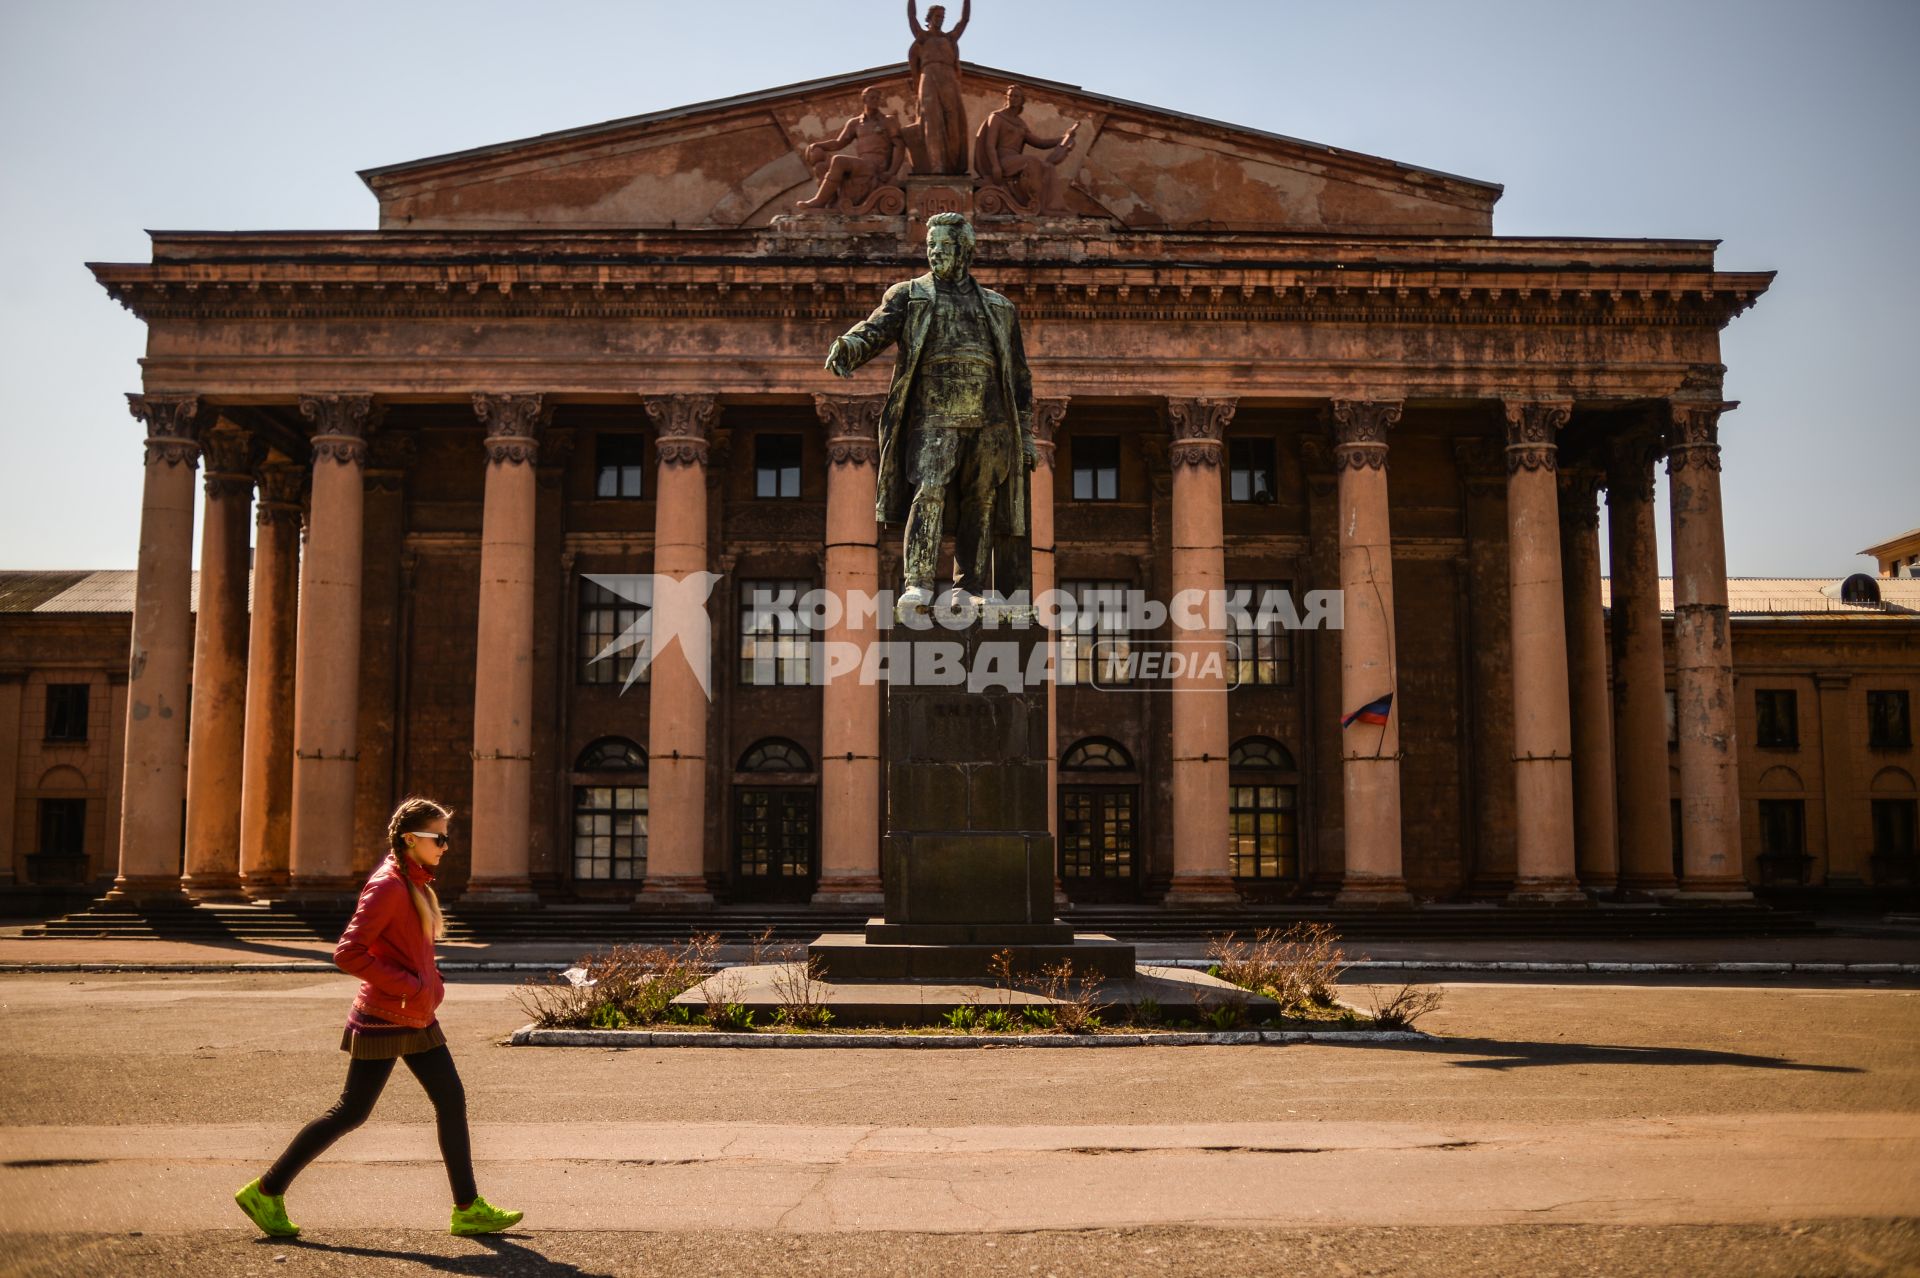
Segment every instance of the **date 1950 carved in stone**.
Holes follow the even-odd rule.
[[[840,212],[898,214],[905,210],[905,193],[896,183],[908,153],[897,121],[881,109],[882,91],[876,86],[862,91],[863,114],[849,120],[835,139],[808,144],[804,152],[806,162],[820,182],[813,197],[797,202],[797,208],[808,210],[830,208]]]

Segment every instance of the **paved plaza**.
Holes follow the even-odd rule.
[[[306,1233],[294,1244],[257,1238],[228,1197],[337,1093],[345,1069],[337,1034],[352,985],[327,974],[37,973],[0,976],[10,1048],[0,1072],[0,1272],[25,1274],[1226,1273],[1897,1273],[1920,1266],[1920,992],[1906,983],[1797,980],[1449,984],[1429,1045],[906,1052],[507,1048],[502,1041],[522,1021],[508,976],[454,979],[442,1017],[467,1085],[482,1192],[529,1215],[507,1239],[459,1240],[444,1235],[446,1193],[425,1098],[402,1071],[374,1114],[295,1184],[288,1207]]]

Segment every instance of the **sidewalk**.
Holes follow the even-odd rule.
[[[1733,939],[1375,942],[1348,946],[1355,976],[1428,971],[1454,976],[1528,973],[1578,975],[1664,974],[1920,976],[1920,937],[1827,934],[1805,937]],[[0,970],[332,970],[330,945],[323,942],[175,942],[21,937],[16,926],[0,929]],[[559,970],[597,947],[570,941],[479,944],[445,943],[439,949],[442,968],[449,972]],[[1199,963],[1206,958],[1205,946],[1183,943],[1143,943],[1138,946],[1139,960],[1150,963]],[[752,957],[749,946],[725,946],[719,953],[723,962],[746,962]]]

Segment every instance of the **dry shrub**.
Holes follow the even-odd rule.
[[[677,947],[620,945],[582,959],[570,972],[529,979],[516,990],[516,1000],[536,1026],[543,1028],[573,1028],[653,1023],[664,1018],[672,999],[715,974],[714,956],[720,942],[716,935],[694,935]]]
[[[800,1028],[823,1028],[832,1022],[832,1012],[825,1006],[826,986],[822,978],[823,966],[820,959],[807,955],[795,947],[774,972],[772,980],[779,1007],[775,1018],[782,1024]]]
[[[1441,987],[1416,985],[1408,982],[1382,1002],[1377,992],[1371,995],[1372,1013],[1376,1027],[1385,1030],[1411,1030],[1421,1017],[1436,1010],[1442,1005],[1444,992]]]
[[[1041,968],[1041,991],[1051,1000],[1054,1027],[1066,1033],[1088,1033],[1099,1029],[1102,1023],[1098,1014],[1100,989],[1106,977],[1095,968],[1084,968],[1077,978],[1071,960],[1063,959],[1058,963]]]
[[[1234,932],[1212,939],[1208,953],[1218,976],[1232,984],[1273,998],[1283,1010],[1307,1003],[1329,1008],[1337,1004],[1336,985],[1347,963],[1336,932],[1328,925],[1306,921],[1284,929],[1262,929],[1249,941],[1241,941]]]

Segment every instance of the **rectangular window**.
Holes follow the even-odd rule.
[[[1760,856],[1800,856],[1804,850],[1804,801],[1797,799],[1762,799],[1758,801],[1761,834]]]
[[[1669,689],[1664,692],[1664,710],[1667,744],[1671,747],[1677,746],[1678,739],[1677,726],[1677,694],[1675,690]]]
[[[800,435],[763,433],[755,436],[755,496],[759,499],[793,499],[800,497],[800,470],[802,458],[802,440]]]
[[[803,685],[809,682],[809,658],[812,633],[799,625],[797,600],[813,587],[806,580],[751,580],[740,583],[739,680],[743,686],[776,686]]]
[[[44,740],[51,742],[85,742],[88,738],[89,684],[49,684],[46,688],[45,723]]]
[[[1875,857],[1910,858],[1916,857],[1916,820],[1918,804],[1915,799],[1873,799],[1871,805]]]
[[[1292,632],[1282,624],[1279,601],[1290,594],[1291,583],[1282,581],[1239,581],[1226,583],[1229,601],[1228,624],[1225,636],[1231,646],[1228,658],[1235,663],[1233,681],[1240,685],[1286,686],[1292,684]]]
[[[592,685],[624,684],[651,628],[650,591],[645,578],[635,575],[626,594],[641,596],[633,599],[583,577],[579,583],[576,683]],[[650,666],[639,671],[637,682],[649,682]],[[614,651],[606,651],[618,640],[623,646]]]
[[[43,854],[69,856],[78,856],[84,854],[86,800],[82,798],[39,799],[39,851]]]
[[[1074,437],[1071,441],[1073,499],[1079,501],[1112,501],[1118,498],[1119,440],[1111,436]]]
[[[1074,617],[1070,624],[1064,619],[1057,652],[1057,683],[1064,685],[1097,683],[1108,685],[1131,682],[1131,638],[1126,611],[1128,583],[1121,581],[1080,581],[1061,582],[1059,589],[1074,601]]]
[[[646,441],[643,435],[636,433],[609,433],[596,435],[596,497],[606,499],[634,499],[642,497]]]
[[[1229,440],[1229,497],[1232,502],[1264,504],[1273,502],[1274,446],[1272,439],[1244,438]]]
[[[1884,748],[1906,748],[1912,745],[1908,692],[1904,690],[1869,690],[1867,696],[1870,747]]]
[[[574,789],[574,872],[576,879],[635,881],[644,880],[647,848],[648,794],[646,786],[581,786]]]
[[[1230,836],[1234,876],[1243,878],[1286,879],[1296,876],[1298,868],[1296,815],[1298,790],[1293,786],[1236,784],[1231,787]]]
[[[1757,744],[1762,747],[1797,747],[1797,696],[1793,690],[1760,689],[1756,691]]]

